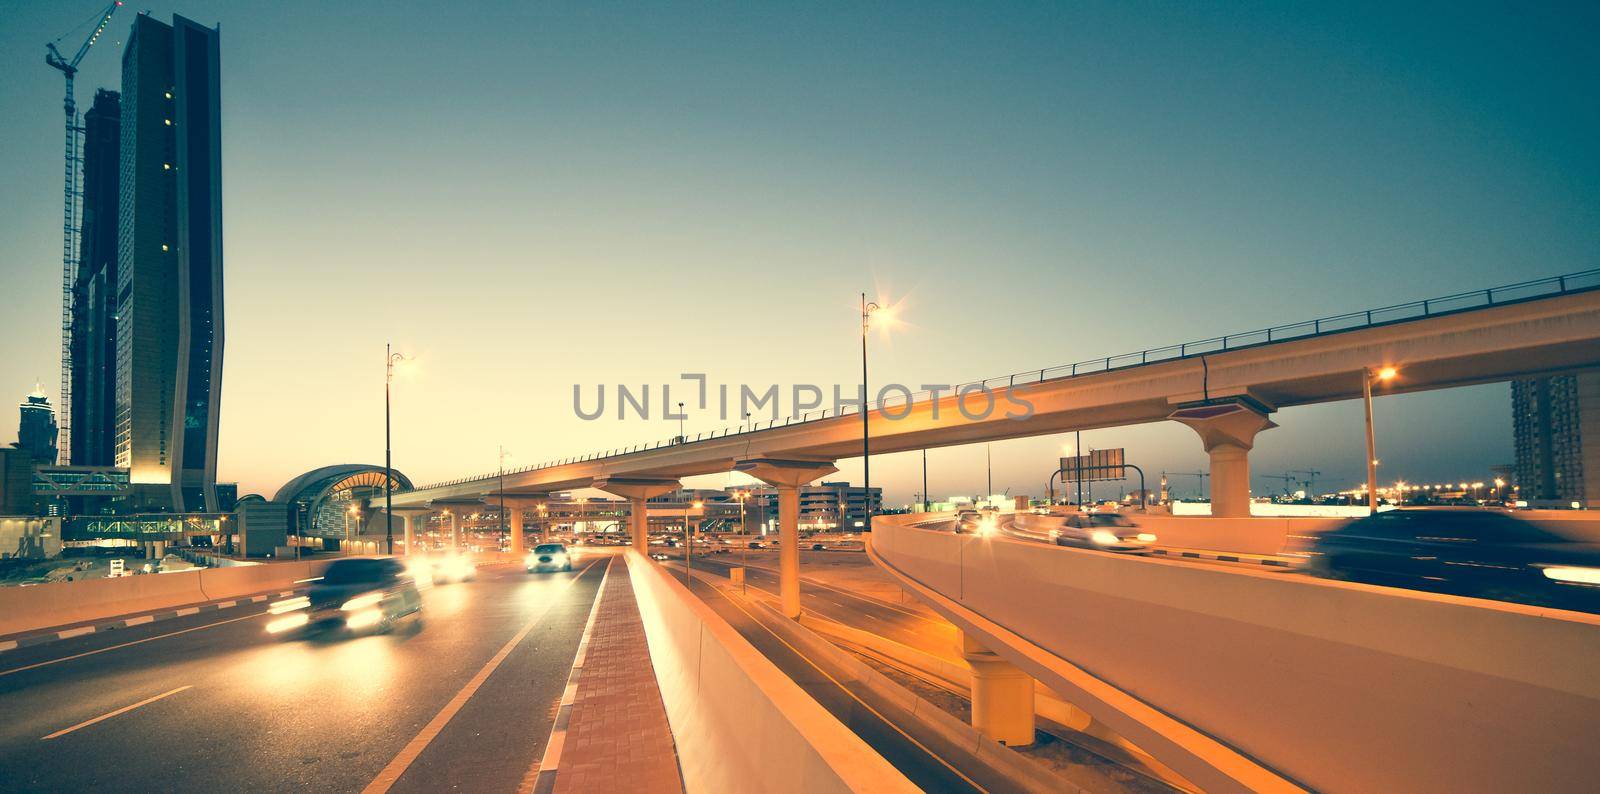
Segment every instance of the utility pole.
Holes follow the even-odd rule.
[[[922,451],[922,512],[929,512],[929,506],[930,500],[928,492],[927,467],[927,450],[925,447]]]

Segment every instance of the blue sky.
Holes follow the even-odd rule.
[[[874,347],[874,380],[956,382],[1592,267],[1600,243],[1600,110],[1591,93],[1600,71],[1595,5],[1363,4],[730,4],[200,3],[148,7],[222,26],[227,325],[221,476],[266,493],[301,471],[334,461],[382,459],[382,343],[417,352],[420,367],[396,392],[396,465],[422,481],[493,468],[499,443],[525,463],[671,435],[675,422],[582,422],[571,415],[571,384],[667,382],[694,370],[726,383],[856,382],[855,294],[863,290],[904,302],[905,327]],[[7,298],[0,343],[0,394],[20,399],[40,379],[54,393],[58,339],[60,79],[42,63],[43,44],[93,14],[93,3],[32,3],[9,7],[1,30],[0,281]],[[1487,477],[1487,465],[1510,461],[1509,389],[1496,385],[1378,401],[1386,473],[1416,481]],[[1258,473],[1316,467],[1347,483],[1361,476],[1359,404],[1286,410],[1257,446]],[[1148,470],[1198,468],[1205,457],[1187,429],[1154,426],[1091,433],[1085,444],[1123,447]],[[996,487],[1036,494],[1063,440],[1048,438],[995,444]],[[78,101],[118,82],[118,55],[134,10],[126,6],[85,64]],[[953,448],[930,455],[935,494],[982,490],[982,450]],[[874,463],[875,481],[901,502],[920,486],[915,455]],[[691,416],[690,433],[721,424]]]

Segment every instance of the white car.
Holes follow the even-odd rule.
[[[1077,547],[1136,554],[1146,553],[1157,538],[1154,534],[1142,532],[1134,522],[1122,515],[1111,513],[1071,515],[1059,529],[1051,530],[1050,535],[1056,545]]]
[[[525,560],[525,568],[529,573],[544,571],[572,571],[572,563],[566,546],[560,543],[544,543],[536,546]]]

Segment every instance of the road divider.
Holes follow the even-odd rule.
[[[629,549],[626,560],[648,640],[651,659],[677,748],[686,790],[695,791],[803,790],[813,792],[908,792],[917,790],[903,775],[819,705],[710,608],[658,566]]]

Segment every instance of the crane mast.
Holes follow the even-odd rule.
[[[58,462],[71,463],[72,338],[73,296],[78,267],[78,253],[81,156],[79,137],[82,133],[75,102],[75,77],[79,64],[106,28],[116,10],[123,3],[119,0],[108,5],[101,15],[98,23],[70,60],[63,57],[53,42],[47,44],[46,64],[62,72],[65,78],[65,96],[63,106],[65,117],[65,143],[63,205],[63,248],[61,346],[61,377],[57,420],[58,428]]]

